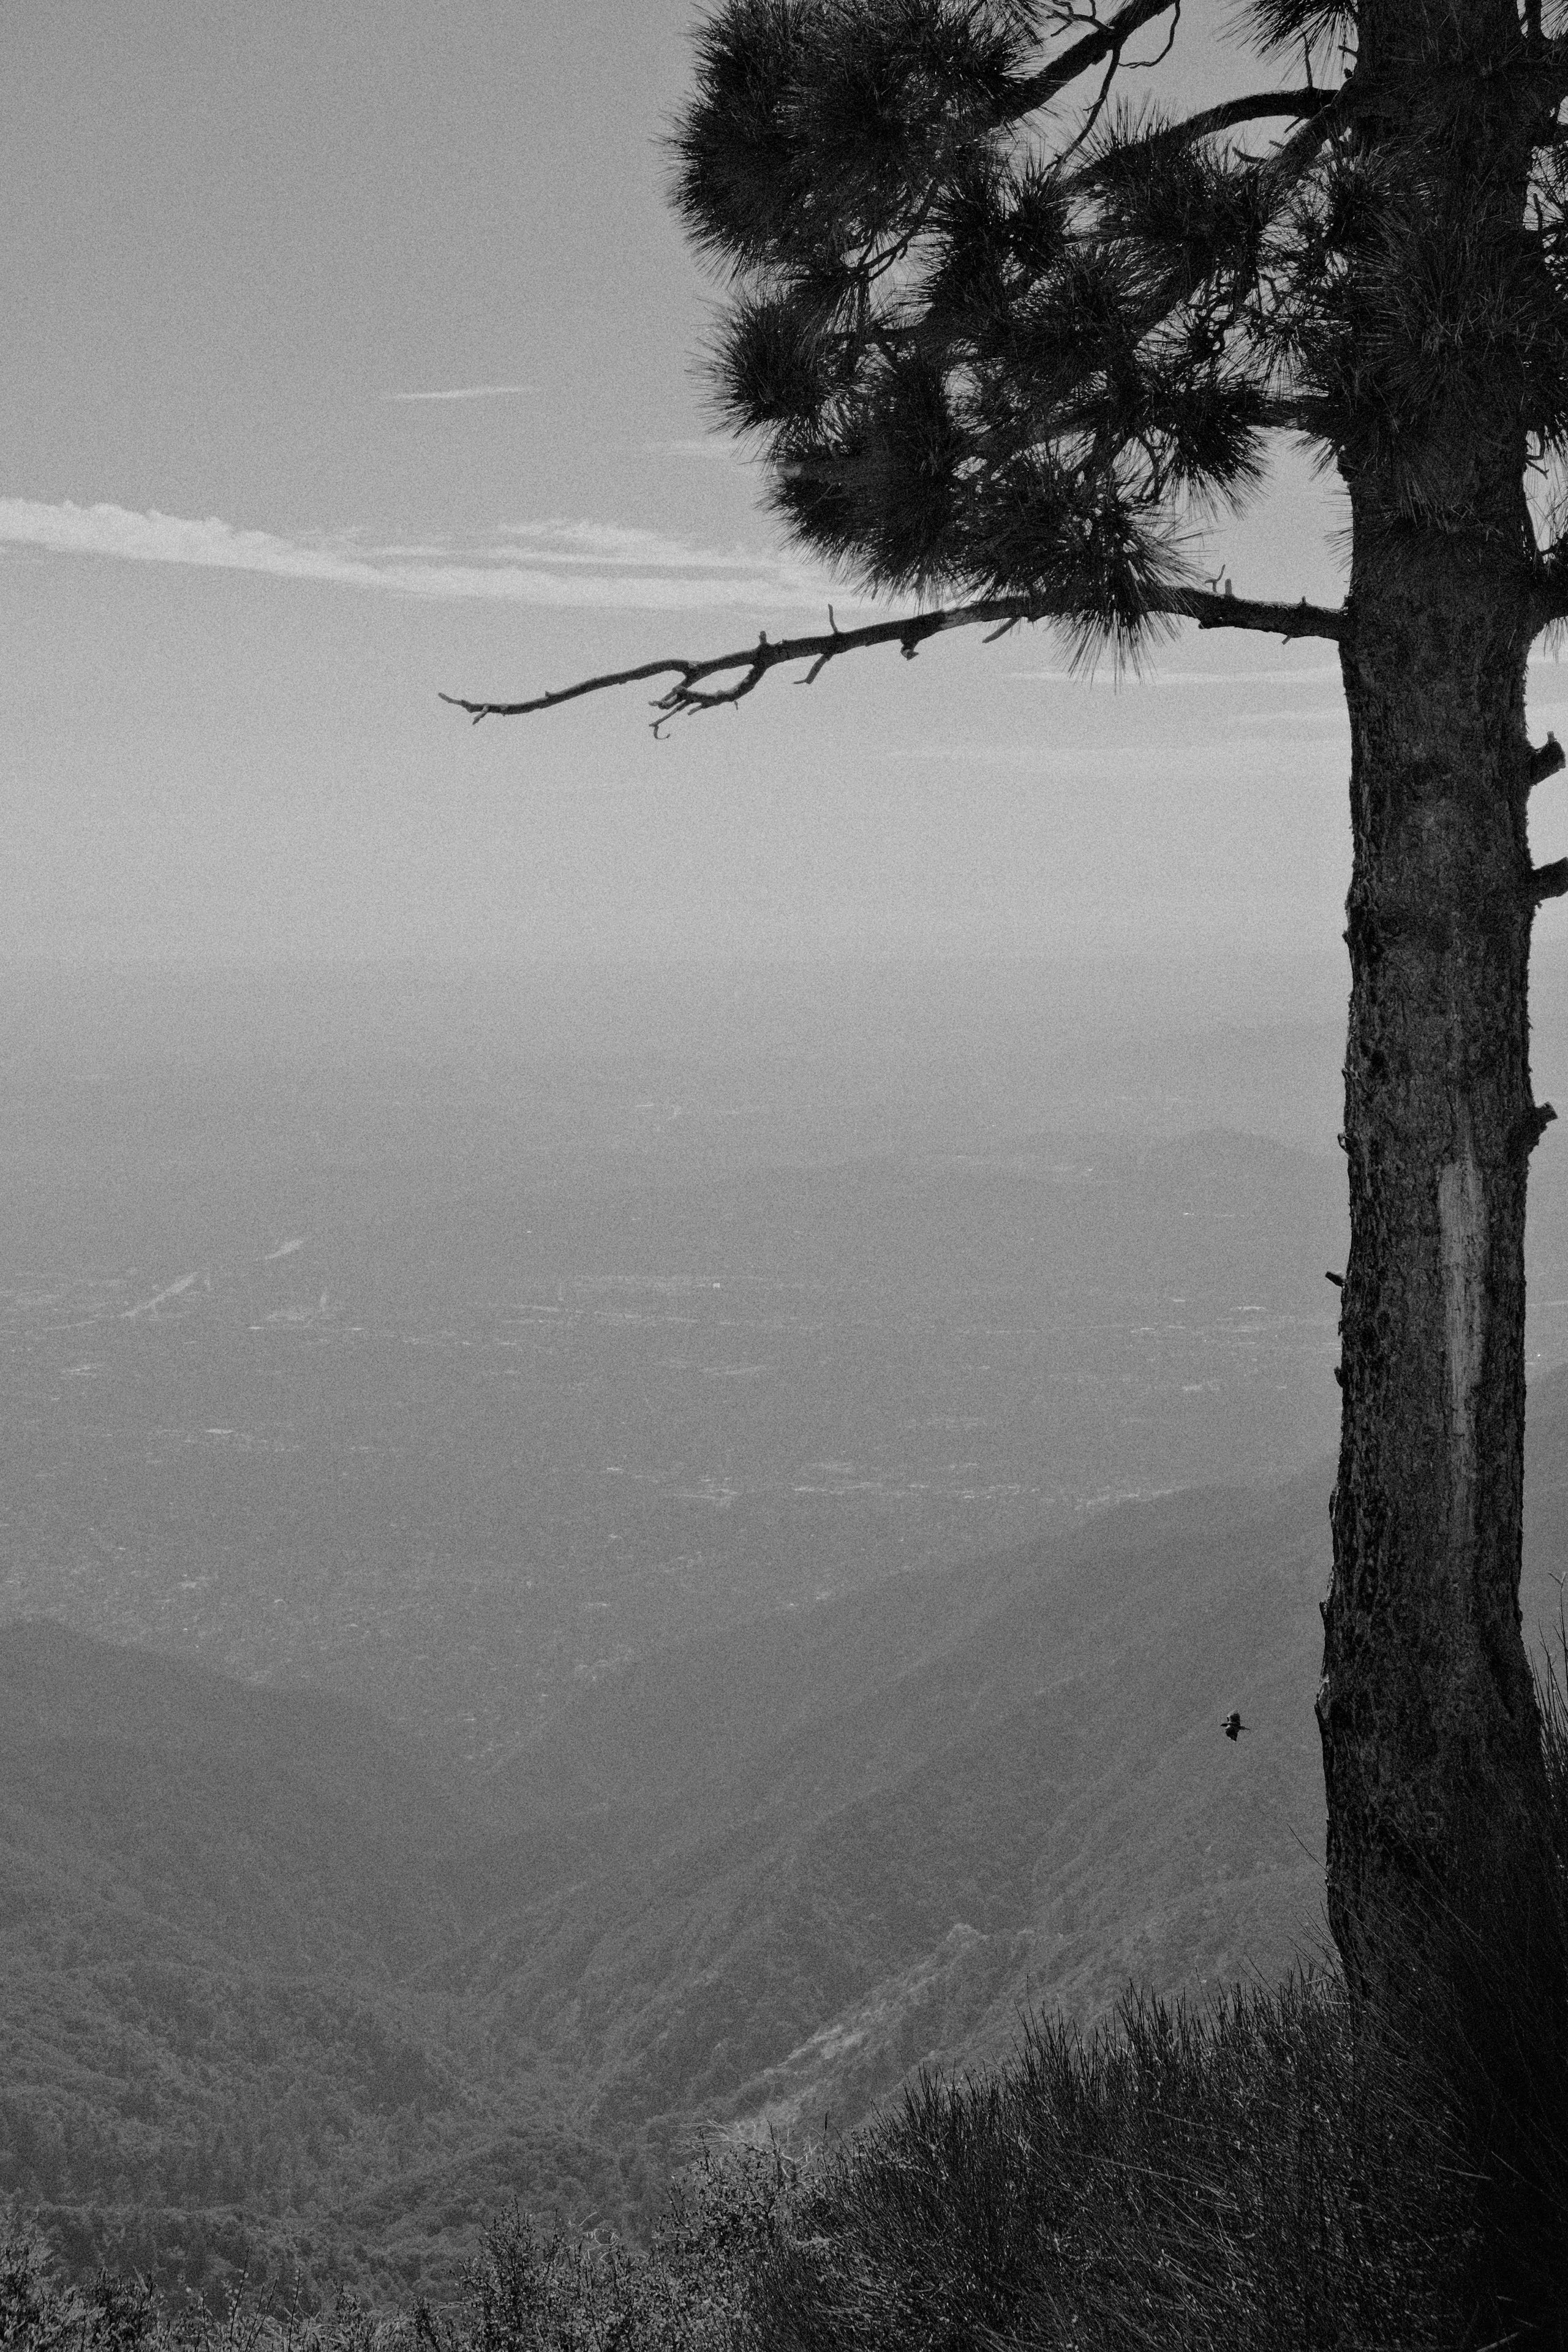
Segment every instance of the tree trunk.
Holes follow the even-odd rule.
[[[1343,674],[1352,725],[1353,866],[1347,933],[1352,976],[1345,1081],[1352,1241],[1342,1295],[1342,1439],[1333,1510],[1334,1562],[1319,1704],[1329,1808],[1329,1906],[1335,1939],[1352,1966],[1360,1927],[1411,1877],[1442,1887],[1479,1830],[1509,1841],[1539,1810],[1543,1783],[1539,1720],[1520,1619],[1524,1394],[1524,1226],[1527,1159],[1540,1130],[1528,1064],[1527,966],[1534,901],[1525,821],[1530,773],[1523,698],[1530,626],[1518,567],[1465,537],[1387,528],[1358,513]]]
[[[1529,1869],[1545,1812],[1541,1730],[1520,1616],[1524,1396],[1524,1220],[1528,1157],[1542,1129],[1528,1072],[1527,974],[1534,897],[1527,835],[1526,663],[1534,629],[1521,391],[1486,324],[1498,315],[1525,211],[1531,128],[1500,70],[1520,42],[1512,0],[1362,0],[1357,80],[1368,94],[1361,164],[1381,186],[1382,228],[1345,288],[1345,367],[1359,423],[1339,459],[1352,504],[1352,576],[1342,663],[1352,730],[1352,878],[1348,905],[1352,992],[1344,1082],[1352,1234],[1342,1313],[1343,1414],[1319,1716],[1327,1784],[1330,1923],[1353,1982],[1414,1897],[1447,1903]]]

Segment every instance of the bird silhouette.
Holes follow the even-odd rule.
[[[1239,1712],[1234,1709],[1223,1722],[1221,1727],[1226,1737],[1234,1743],[1237,1740],[1241,1732],[1248,1728],[1242,1721]]]

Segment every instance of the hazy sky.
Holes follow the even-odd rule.
[[[689,76],[689,0],[8,0],[0,16],[0,187],[6,222],[0,348],[0,769],[6,808],[0,905],[8,952],[132,956],[440,954],[797,955],[922,949],[967,953],[1334,946],[1348,870],[1344,728],[1330,649],[1185,635],[1137,687],[1075,684],[1047,634],[847,663],[806,694],[779,679],[743,708],[651,740],[636,694],[538,719],[468,729],[436,693],[532,691],[586,669],[819,625],[828,588],[779,548],[751,472],[707,431],[695,362],[712,296],[665,207],[660,139]],[[1333,595],[1325,504],[1298,468],[1241,534],[1232,562],[1242,593]],[[1184,27],[1191,87],[1213,88],[1208,37],[1229,6],[1202,0]]]

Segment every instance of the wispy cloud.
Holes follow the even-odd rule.
[[[499,526],[493,541],[497,551],[567,566],[606,566],[658,571],[755,573],[758,558],[745,551],[721,551],[705,549],[643,529],[559,518]]]
[[[477,385],[419,391],[400,391],[383,394],[384,400],[402,404],[459,403],[509,398],[533,394],[538,387],[528,383]]]
[[[87,507],[0,497],[0,546],[28,547],[58,554],[241,572],[442,600],[477,599],[543,606],[632,610],[786,609],[822,613],[830,590],[822,577],[797,564],[742,551],[713,551],[637,529],[560,520],[505,526],[479,541],[376,547],[347,534],[300,539],[231,524],[218,518],[190,519],[101,504]]]

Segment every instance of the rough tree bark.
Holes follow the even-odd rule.
[[[1320,1716],[1328,1794],[1330,1919],[1342,1950],[1378,1880],[1412,1865],[1445,1875],[1461,1809],[1500,1807],[1499,1830],[1542,1787],[1539,1723],[1520,1619],[1524,1394],[1524,1230],[1527,1158],[1539,1131],[1528,1066],[1527,972],[1533,893],[1525,818],[1529,761],[1522,704],[1529,623],[1473,541],[1394,542],[1368,552],[1359,534],[1349,636],[1341,653],[1352,723],[1353,866],[1347,933],[1352,976],[1344,1094],[1352,1239],[1342,1297],[1343,1416]]]
[[[1490,416],[1435,415],[1422,446],[1384,436],[1366,461],[1343,467],[1352,503],[1352,578],[1341,659],[1351,724],[1353,873],[1348,905],[1352,990],[1344,1084],[1352,1241],[1342,1291],[1342,1425],[1319,1716],[1327,1786],[1329,1908],[1334,1937],[1353,1971],[1364,1964],[1374,1924],[1407,1909],[1412,1883],[1466,1908],[1480,1888],[1519,1883],[1544,1789],[1539,1720],[1520,1616],[1524,1397],[1524,1236],[1527,1160],[1545,1120],[1531,1093],[1527,986],[1531,920],[1541,887],[1531,872],[1525,814],[1532,771],[1524,709],[1527,656],[1535,633],[1518,392],[1505,380],[1493,387]],[[1418,0],[1383,0],[1360,13],[1364,76],[1483,72],[1487,46],[1517,50],[1517,24],[1509,0],[1470,0],[1447,10]],[[1427,260],[1494,252],[1523,218],[1529,158],[1524,140],[1445,160],[1451,215],[1433,211]],[[1392,108],[1387,129],[1400,173],[1411,169]],[[1411,520],[1410,482],[1423,484],[1428,517]]]

